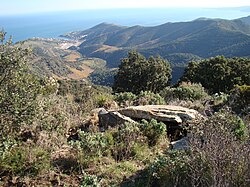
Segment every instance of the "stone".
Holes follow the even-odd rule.
[[[106,128],[111,127],[113,127],[118,126],[127,122],[130,123],[136,123],[135,121],[128,117],[123,115],[118,112],[114,111],[106,112],[102,110],[98,113],[99,120],[99,124],[100,128],[108,129]]]
[[[91,111],[90,113],[91,115],[96,114],[102,114],[106,113],[107,115],[108,111],[104,108],[96,108],[92,110]]]
[[[158,121],[167,122],[175,124],[179,124],[190,121],[194,120],[199,114],[196,110],[190,109],[184,107],[169,105],[146,105],[144,106],[133,106],[121,109],[118,110],[119,113],[123,115],[137,120],[144,119],[148,120],[155,119]]]
[[[172,149],[175,150],[186,150],[190,149],[188,137],[185,137],[181,139],[180,140],[174,141],[170,143]]]

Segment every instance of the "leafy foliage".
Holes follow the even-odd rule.
[[[230,94],[228,101],[228,104],[235,112],[240,113],[246,114],[250,112],[250,87],[249,85],[245,85],[239,86],[237,84],[236,88],[231,91]]]
[[[183,78],[182,76],[181,81],[189,81],[195,83],[200,83],[211,93],[227,92],[234,88],[237,85],[245,85],[243,84],[250,85],[250,60],[243,58],[226,58],[222,56],[216,56],[218,57],[208,59],[198,62],[191,62],[188,66],[184,73]]]
[[[135,147],[139,144],[143,144],[143,143],[145,140],[145,138],[143,137],[139,127],[138,124],[129,123],[125,123],[125,124],[122,128],[118,128],[118,131],[114,133],[114,139],[115,145],[113,151],[113,153],[115,160],[123,160],[130,159],[136,156]]]
[[[29,149],[25,149],[21,147],[13,147],[10,151],[6,152],[5,156],[0,158],[0,164],[1,172],[5,172],[10,174],[11,175],[17,175],[21,176],[30,175],[36,176],[43,169],[48,169],[50,165],[48,157],[49,157],[48,152],[40,148],[36,147],[37,148],[30,147]]]
[[[193,186],[202,186],[206,187],[213,186],[242,186],[246,187],[249,185],[248,181],[250,177],[248,170],[250,165],[249,158],[250,151],[249,146],[249,136],[242,137],[238,132],[238,130],[242,132],[242,121],[238,121],[239,118],[226,109],[216,114],[205,121],[201,121],[198,126],[193,126],[190,130],[189,144],[190,148],[189,150],[168,150],[165,154],[160,156],[153,162],[142,172],[138,175],[125,186],[148,186],[146,187],[157,186],[167,187],[176,186],[182,186],[186,187]],[[245,133],[248,133],[248,126],[245,130]]]
[[[136,99],[137,99],[137,95],[136,95],[131,92],[122,92],[120,93],[116,93],[115,96],[116,103],[117,101],[120,106],[125,106],[123,105],[128,106],[133,105]]]
[[[107,86],[112,86],[114,82],[114,77],[117,73],[117,70],[111,70],[113,69],[109,70],[103,69],[98,70],[100,69],[97,70],[90,74],[91,75],[87,78],[89,78],[93,84]]]
[[[32,118],[34,117],[37,109],[37,96],[42,93],[42,86],[40,83],[38,78],[30,73],[27,67],[27,58],[29,57],[30,51],[29,49],[23,49],[12,45],[10,40],[6,42],[4,41],[5,33],[1,32],[2,37],[0,41],[0,107],[1,127],[1,132],[5,133],[9,131],[18,131],[19,127],[22,122],[31,123]],[[3,128],[5,129],[3,132]]]
[[[139,105],[158,105],[165,104],[165,102],[163,98],[157,93],[153,93],[150,91],[142,91],[137,95],[130,92],[126,92],[116,93],[115,96],[115,101],[117,101],[120,106],[124,106]]]
[[[155,58],[151,56],[147,61],[144,56],[135,51],[130,51],[127,58],[122,59],[122,63],[119,67],[118,73],[115,77],[115,81],[113,87],[114,92],[131,92],[137,94],[141,91],[150,91],[155,93],[168,85],[170,81],[171,75],[171,71],[170,64],[166,61],[159,57]]]
[[[169,101],[174,99],[185,100],[190,100],[192,101],[205,99],[209,97],[205,90],[202,86],[201,84],[193,83],[188,83],[182,82],[178,87],[174,88],[167,87],[163,89],[160,93],[160,95],[166,100],[164,101]]]
[[[139,93],[136,101],[136,105],[160,105],[165,104],[165,102],[163,98],[157,93],[153,93],[149,91],[141,91],[140,94]]]
[[[104,134],[100,133],[90,133],[82,131],[80,131],[79,134],[79,141],[73,142],[71,143],[75,146],[76,146],[83,151],[85,155],[94,156],[102,156],[106,154],[107,154],[108,149],[110,146],[110,145],[114,143],[113,141],[113,137],[111,136],[105,136]]]
[[[161,122],[159,123],[154,119],[153,119],[149,122],[145,120],[143,120],[141,121],[141,125],[140,127],[143,133],[148,139],[149,145],[152,146],[156,145],[162,138],[166,137],[167,129],[165,124]]]

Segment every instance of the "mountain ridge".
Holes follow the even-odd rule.
[[[250,24],[246,24],[250,21],[250,16],[248,17],[231,20],[219,19],[199,18],[195,20],[186,22],[169,22],[155,26],[144,26],[136,25],[131,27],[111,24],[109,23],[102,23],[84,31],[72,32],[62,36],[78,40],[80,39],[81,43],[78,48],[78,51],[83,55],[89,57],[97,57],[106,60],[109,68],[118,67],[121,58],[124,58],[127,52],[134,49],[137,50],[146,56],[154,55],[160,55],[165,58],[172,54],[188,54],[204,58],[220,55],[224,55],[228,57],[239,56],[250,56]],[[107,51],[103,50],[104,46],[116,49]],[[180,61],[171,63],[181,63],[186,62],[179,59]],[[84,37],[79,37],[84,35]]]
[[[178,22],[174,23],[170,22],[161,25],[146,27],[138,25],[129,27],[120,25],[110,24],[105,22],[83,31],[74,31],[63,36],[74,40],[66,40],[64,41],[43,39],[29,40],[25,42],[27,46],[32,44],[36,55],[32,65],[34,71],[41,75],[56,76],[61,79],[69,78],[78,79],[86,78],[91,76],[98,80],[105,76],[109,79],[114,72],[109,73],[120,65],[120,59],[126,57],[129,50],[136,50],[147,57],[160,55],[172,64],[173,74],[173,83],[175,83],[182,74],[188,62],[193,61],[200,61],[201,59],[221,55],[228,57],[250,57],[250,24],[245,23],[250,19],[250,16],[234,20],[213,19],[201,18],[187,22]]]

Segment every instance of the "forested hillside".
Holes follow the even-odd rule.
[[[72,40],[56,39],[30,39],[24,42],[23,47],[32,46],[34,54],[31,65],[34,72],[39,75],[53,76],[62,79],[89,79],[94,83],[101,85],[111,86],[114,80],[113,78],[121,61],[127,54],[131,50],[136,50],[147,57],[159,55],[171,63],[172,70],[172,84],[175,84],[182,75],[189,61],[198,61],[210,57],[221,55],[228,57],[250,57],[250,26],[248,23],[249,17],[239,19],[235,20],[209,19],[202,18],[189,22],[166,23],[162,25],[150,27],[136,26],[128,27],[105,23],[100,24],[84,31],[75,31],[64,35]]]
[[[82,54],[91,57],[97,57],[107,60],[107,67],[116,67],[120,64],[119,59],[124,57],[129,49],[135,49],[147,56],[158,54],[168,59],[170,55],[184,54],[195,57],[205,58],[219,55],[223,55],[227,57],[240,56],[249,56],[250,40],[250,26],[244,20],[248,20],[242,18],[242,20],[203,19],[199,19],[189,22],[166,23],[162,25],[150,27],[137,26],[129,27],[119,26],[107,23],[103,23],[87,30],[83,31],[69,33],[64,35],[66,37],[82,41],[82,43],[77,50]],[[185,57],[179,59],[179,63],[185,62]],[[176,59],[170,59],[175,63]]]

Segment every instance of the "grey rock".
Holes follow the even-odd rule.
[[[100,111],[98,114],[99,120],[99,124],[100,128],[108,129],[106,128],[111,127],[113,127],[123,124],[127,122],[130,123],[136,123],[135,121],[128,117],[123,115],[118,112],[114,111],[112,111],[105,113],[104,111]]]
[[[118,112],[124,115],[133,119],[144,119],[148,120],[155,119],[159,121],[166,122],[168,122],[180,124],[187,121],[196,119],[196,116],[200,114],[195,110],[183,107],[170,105],[146,105],[144,106],[134,106],[126,108],[120,109],[119,108]]]
[[[190,148],[189,143],[188,137],[185,137],[179,140],[175,141],[174,141],[170,143],[172,149],[175,150],[188,150]]]

